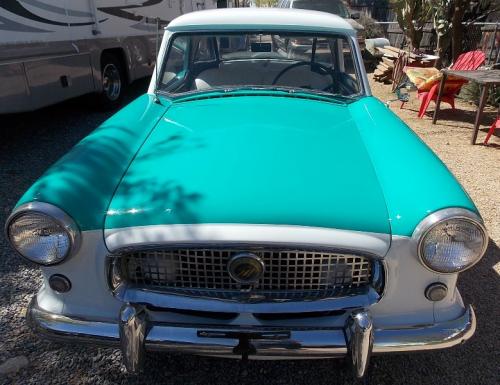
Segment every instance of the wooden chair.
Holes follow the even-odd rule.
[[[438,95],[438,91],[442,75],[437,69],[434,69],[434,74],[417,85],[417,97],[422,100],[419,112],[418,117],[422,118],[427,110],[431,100],[436,101]],[[479,50],[475,51],[471,51],[461,54],[456,61],[449,68],[453,70],[476,70],[485,62],[485,54]],[[452,108],[455,108],[454,102],[456,95],[467,81],[462,79],[454,78],[448,75],[441,99],[441,101],[450,104]],[[405,72],[408,74],[413,68],[407,65]],[[422,69],[415,68],[417,71]],[[411,72],[409,77],[411,78]]]
[[[395,92],[400,86],[403,82],[407,75],[404,72],[404,68],[407,67],[409,59],[406,52],[400,52],[395,62],[394,61],[394,66],[391,77],[392,83],[392,92]]]

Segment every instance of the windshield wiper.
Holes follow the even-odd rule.
[[[283,86],[276,87],[257,87],[252,89],[268,91],[273,91],[284,92],[292,96],[307,97],[315,96],[320,98],[335,99],[341,99],[349,101],[354,101],[359,95],[348,96],[341,94],[328,92],[320,90],[299,88],[295,88]]]

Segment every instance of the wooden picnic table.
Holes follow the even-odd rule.
[[[480,119],[488,94],[489,87],[493,85],[500,85],[500,70],[469,70],[463,71],[446,69],[442,69],[443,76],[440,84],[438,96],[436,100],[436,106],[433,117],[432,123],[435,124],[437,119],[437,115],[439,111],[442,94],[447,77],[450,75],[478,83],[481,89],[479,105],[476,114],[474,129],[471,141],[471,144],[475,144],[479,128]]]

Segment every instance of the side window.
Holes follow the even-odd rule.
[[[213,45],[213,38],[209,37],[204,37],[200,39],[199,38],[196,48],[194,56],[194,63],[201,62],[208,62],[216,60],[215,51]]]
[[[228,36],[221,36],[217,38],[218,42],[218,46],[220,57],[223,59],[227,59],[234,58],[234,56],[239,57],[238,52],[247,51],[249,50],[248,35],[230,35]]]
[[[349,42],[345,39],[338,39],[340,47],[341,47],[339,56],[340,60],[340,67],[341,71],[346,73],[350,75],[351,77],[356,78],[357,76],[355,65],[351,52],[351,48]]]
[[[289,36],[284,41],[284,45],[280,45],[278,40],[278,46],[280,49],[284,46],[285,52],[285,56],[290,59],[307,62],[313,60],[331,69],[334,65],[332,58],[331,39],[321,38],[323,37],[314,38],[303,36]],[[315,49],[314,58],[312,57],[314,47]]]
[[[165,65],[164,74],[162,81],[163,86],[167,86],[171,83],[176,79],[181,79],[184,77],[187,66],[186,53],[187,52],[189,39],[185,36],[180,36],[182,37],[178,37],[173,41],[168,54],[168,59]]]

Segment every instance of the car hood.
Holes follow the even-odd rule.
[[[116,190],[105,219],[105,230],[136,226],[179,224],[263,224],[308,226],[388,234],[390,230],[385,200],[371,161],[347,104],[297,98],[259,95],[261,96],[233,96],[176,102],[169,108],[133,159]]]

